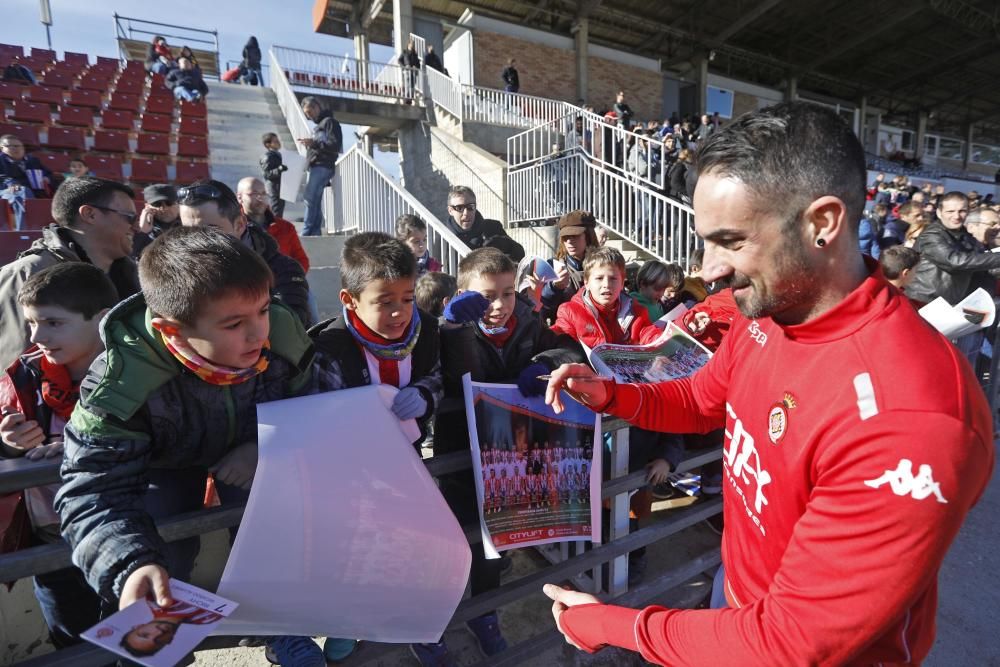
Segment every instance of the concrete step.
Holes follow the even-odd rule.
[[[339,266],[344,244],[348,237],[343,235],[327,235],[312,237],[300,237],[304,249],[309,257],[311,267],[332,267]]]

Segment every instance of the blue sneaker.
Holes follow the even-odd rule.
[[[320,648],[310,637],[294,636],[277,636],[268,638],[266,642],[265,656],[269,662],[286,667],[326,667],[326,661]]]
[[[411,652],[423,667],[457,667],[458,663],[452,658],[446,644],[443,639],[441,641],[431,644],[411,644],[409,648]]]
[[[342,661],[354,653],[359,643],[357,640],[351,639],[329,637],[324,640],[323,647],[323,654],[327,662],[337,662]]]
[[[466,625],[472,632],[476,638],[483,653],[487,657],[495,655],[507,649],[508,645],[500,630],[497,612],[494,611],[467,621]]]

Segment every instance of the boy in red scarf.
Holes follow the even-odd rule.
[[[117,291],[105,273],[89,263],[69,262],[55,265],[32,276],[19,290],[18,301],[29,327],[32,346],[0,376],[0,407],[4,415],[0,424],[0,457],[23,457],[33,460],[61,456],[63,432],[79,396],[79,385],[90,365],[103,349],[99,331],[99,321],[118,301]],[[76,635],[99,621],[100,600],[87,584],[78,568],[71,567],[35,576],[35,587],[53,642],[59,649],[80,642]],[[53,511],[53,501],[58,484],[27,489],[19,494],[26,506],[36,543],[59,542],[59,516]]]

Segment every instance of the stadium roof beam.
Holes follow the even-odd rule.
[[[914,3],[909,9],[893,15],[881,21],[877,21],[871,29],[860,33],[848,40],[843,41],[835,48],[828,50],[821,56],[813,60],[802,67],[800,72],[813,70],[864,44],[885,31],[893,28],[921,11],[923,7],[920,3]]]
[[[364,7],[361,17],[361,26],[362,30],[366,30],[379,16],[386,3],[386,0],[372,0],[370,4],[362,2],[359,6]]]
[[[752,10],[742,15],[728,26],[705,41],[705,49],[714,49],[721,45],[744,29],[784,0],[764,0]],[[692,53],[685,57],[671,60],[662,65],[665,69],[689,60],[696,54]]]

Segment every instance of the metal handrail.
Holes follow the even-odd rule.
[[[461,121],[463,108],[461,86],[442,73],[432,68],[425,68],[431,99],[452,115]]]
[[[356,95],[362,99],[374,98],[419,99],[419,68],[404,67],[393,63],[381,63],[344,56],[275,45],[270,48],[273,62],[284,71],[291,74],[291,85],[322,89],[334,89]]]
[[[270,86],[275,93],[277,101],[293,139],[293,145],[300,155],[306,156],[306,148],[297,140],[311,137],[311,131],[309,122],[301,108],[299,101],[286,77],[285,72],[272,47],[268,54],[271,64]]]

